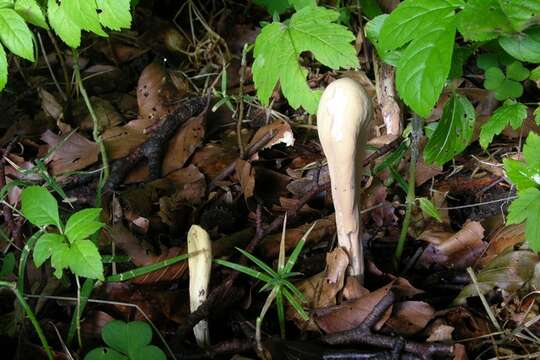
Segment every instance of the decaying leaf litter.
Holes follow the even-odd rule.
[[[534,161],[532,151],[516,152],[528,133],[539,130],[529,114],[520,132],[507,127],[487,151],[474,144],[445,166],[429,163],[439,149],[426,147],[427,136],[404,126],[412,116],[396,95],[393,67],[381,62],[361,30],[366,20],[355,10],[348,19],[360,65],[340,64],[349,70],[332,70],[312,54],[303,54],[302,64],[308,68],[306,87],[323,90],[336,79],[348,76],[364,87],[374,109],[361,176],[362,201],[359,205],[365,268],[364,283],[349,273],[349,255],[338,243],[328,166],[317,133],[317,120],[282,95],[297,91],[280,73],[281,91],[269,89],[267,104],[257,101],[252,72],[253,58],[243,45],[253,43],[260,31],[260,22],[272,20],[263,9],[252,4],[215,1],[149,2],[135,9],[133,29],[103,38],[88,36],[78,58],[66,53],[67,63],[77,61],[98,120],[110,166],[110,177],[99,187],[103,166],[99,146],[92,137],[92,122],[81,97],[75,90],[64,100],[43,61],[33,68],[22,62],[0,100],[4,115],[0,177],[4,188],[2,277],[10,281],[25,277],[24,294],[33,308],[57,358],[81,357],[101,343],[101,328],[111,320],[150,322],[157,334],[153,343],[175,358],[265,358],[269,359],[374,358],[485,358],[538,353],[537,290],[540,285],[539,256],[524,245],[526,227],[517,219],[506,225],[504,213],[515,192],[502,169],[502,159]],[[57,279],[50,265],[37,269],[29,260],[23,273],[17,273],[17,263],[32,233],[17,209],[21,191],[27,184],[47,184],[56,196],[63,217],[87,207],[103,207],[100,220],[107,225],[93,239],[113,261],[104,264],[107,276],[104,282],[78,284],[66,277]],[[287,266],[284,255],[302,247],[288,281],[303,294],[298,303],[309,317],[304,318],[287,297],[283,300],[286,331],[280,329],[279,307],[271,306],[260,324],[256,321],[267,302],[264,277],[249,276],[223,266],[200,265],[212,274],[197,307],[190,302],[192,274],[184,255],[190,247],[188,236],[193,225],[200,226],[211,240],[211,257],[247,266],[255,265],[242,254],[252,254],[276,271]],[[453,121],[441,117],[445,106],[461,106],[465,123],[470,112],[485,120],[495,111],[495,97],[473,80],[478,73],[474,60],[466,63],[455,94],[445,93],[427,120],[431,122]],[[46,358],[38,339],[9,292],[2,292],[2,338],[10,352],[8,358]],[[405,234],[408,240],[399,264],[393,256],[403,226],[411,158],[415,160],[415,201]],[[80,316],[80,339],[66,335],[82,289],[95,286]],[[153,271],[138,275],[135,268],[162,264]],[[477,140],[479,122],[468,123],[468,129]],[[471,99],[474,109],[460,102],[462,95]],[[55,72],[63,71],[57,59],[50,64]],[[48,44],[46,55],[55,58],[54,45]]]

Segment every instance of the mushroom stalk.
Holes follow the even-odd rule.
[[[369,126],[372,115],[371,102],[364,88],[355,80],[348,78],[342,78],[331,83],[326,89],[321,98],[317,114],[317,125],[319,137],[324,153],[327,159],[332,188],[332,196],[335,209],[338,241],[339,245],[347,251],[350,259],[349,274],[357,277],[359,281],[363,283],[364,270],[360,210],[360,200],[362,165]]]
[[[188,237],[187,241],[189,257],[188,262],[189,276],[190,311],[193,312],[206,300],[211,272],[212,258],[212,250],[210,238],[207,232],[201,227],[197,225],[192,225],[188,233]],[[206,320],[202,320],[194,326],[193,330],[197,343],[200,347],[204,348],[210,345],[208,322]]]

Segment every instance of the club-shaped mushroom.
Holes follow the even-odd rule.
[[[371,102],[364,88],[355,80],[348,78],[342,78],[331,83],[324,92],[320,101],[317,114],[317,124],[319,137],[328,165],[330,175],[333,201],[335,208],[338,242],[348,253],[350,258],[349,274],[355,276],[362,284],[364,274],[363,255],[361,238],[360,199],[362,168],[366,140],[372,113]]]

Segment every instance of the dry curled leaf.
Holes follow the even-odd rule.
[[[41,139],[49,145],[49,150],[52,151],[52,157],[49,166],[53,175],[57,175],[75,171],[81,170],[98,161],[99,150],[99,146],[76,132],[63,136],[59,136],[48,130],[42,134]]]

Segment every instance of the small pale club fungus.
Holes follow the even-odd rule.
[[[347,251],[350,258],[349,274],[356,277],[363,284],[364,269],[360,212],[360,198],[363,157],[372,114],[371,101],[363,87],[355,80],[348,78],[342,78],[331,83],[324,92],[321,98],[317,114],[317,123],[319,138],[325,155],[327,159],[332,186],[332,194],[335,210],[338,241],[339,245]]]
[[[193,312],[206,300],[211,273],[212,259],[212,250],[210,237],[206,231],[201,227],[197,225],[192,225],[188,233],[187,241],[189,257],[188,261],[189,275],[190,312]],[[200,347],[204,348],[210,345],[208,322],[202,319],[193,329],[197,343]]]

